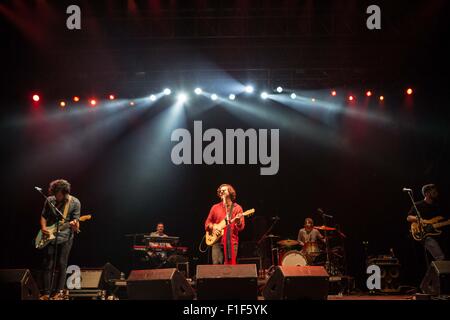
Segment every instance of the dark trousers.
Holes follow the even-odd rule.
[[[53,281],[53,288],[50,288],[51,284],[54,262],[55,244],[49,244],[46,249],[44,260],[44,274],[43,278],[44,284],[44,294],[49,294],[55,291],[57,292],[64,289],[65,285],[66,274],[68,259],[71,249],[73,241],[73,237],[68,240],[62,243],[57,245],[58,254],[57,255],[57,259],[56,270],[59,270],[59,274],[55,274],[55,277]]]
[[[223,244],[220,242],[216,243],[212,246],[212,263],[215,264],[223,264],[224,262],[224,251]],[[238,244],[234,244],[234,255],[237,256],[238,248]]]
[[[431,237],[427,237],[423,242],[423,244],[427,251],[431,254],[434,259],[438,261],[445,260],[445,256],[437,240]]]

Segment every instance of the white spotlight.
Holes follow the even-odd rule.
[[[170,95],[171,94],[171,90],[169,88],[165,88],[167,89],[164,89],[163,93],[166,95]]]
[[[245,92],[248,93],[253,93],[254,89],[253,86],[249,85],[245,87]]]
[[[195,94],[200,95],[202,93],[202,89],[201,88],[197,88],[194,90]]]
[[[183,103],[187,101],[188,99],[187,95],[184,93],[179,93],[177,97],[178,102]]]
[[[212,100],[214,101],[218,99],[218,98],[217,94],[212,94],[211,97]]]
[[[279,85],[276,89],[276,90],[278,93],[282,93],[283,92],[283,88],[280,86]]]
[[[261,96],[261,98],[265,100],[266,99],[268,98],[268,93],[266,92],[262,92],[260,96]]]
[[[156,96],[152,94],[151,96],[150,94],[150,99],[151,101],[155,101],[156,100]]]
[[[229,97],[230,100],[235,100],[236,97],[235,94],[230,94]]]
[[[293,93],[290,95],[291,99],[295,99],[296,98],[296,94],[294,93]]]

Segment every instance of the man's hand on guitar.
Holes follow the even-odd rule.
[[[79,222],[78,220],[74,220],[70,222],[70,225],[73,231],[75,232],[79,232]]]
[[[41,230],[44,235],[49,236],[50,234],[50,233],[47,229],[46,227],[42,227]]]

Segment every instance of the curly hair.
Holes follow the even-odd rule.
[[[221,198],[220,193],[220,189],[225,186],[228,188],[228,191],[230,195],[231,200],[234,201],[235,201],[236,197],[236,192],[234,188],[229,184],[223,184],[219,186],[217,190],[217,195],[220,199]]]
[[[51,182],[50,182],[48,191],[50,195],[55,195],[59,192],[61,192],[65,195],[70,193],[70,190],[71,186],[69,182],[63,179],[58,179]]]
[[[422,195],[425,197],[427,193],[432,191],[432,190],[436,189],[436,185],[432,184],[428,184],[423,186],[421,192],[422,190]]]

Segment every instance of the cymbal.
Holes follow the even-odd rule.
[[[299,244],[299,242],[295,240],[287,239],[286,240],[282,240],[277,242],[278,245],[283,246],[294,246]]]
[[[337,229],[335,228],[329,227],[324,225],[320,226],[314,226],[314,229],[326,231],[333,231]]]
[[[267,238],[279,238],[281,237],[276,235],[270,234],[265,237]]]

